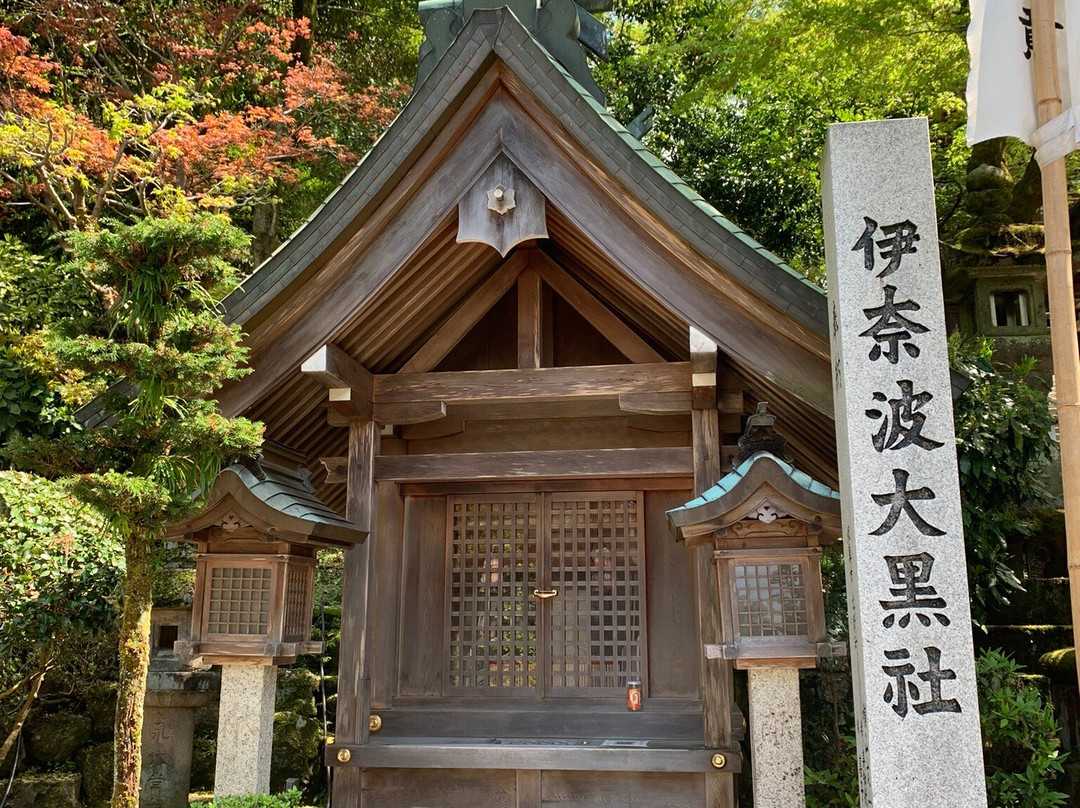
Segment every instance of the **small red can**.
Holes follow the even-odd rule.
[[[627,707],[629,711],[638,711],[642,709],[642,684],[640,679],[633,678],[627,681]]]

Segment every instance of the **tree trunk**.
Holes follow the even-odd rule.
[[[309,23],[310,36],[306,38],[296,38],[293,43],[292,50],[303,65],[310,65],[313,53],[314,35],[317,13],[317,0],[293,0],[293,18],[297,20],[305,17]]]
[[[254,205],[252,212],[252,234],[251,251],[253,267],[257,268],[270,256],[279,245],[278,232],[278,207],[276,202],[267,202]]]
[[[114,783],[110,808],[138,808],[141,764],[141,747],[143,723],[143,708],[149,660],[152,597],[151,592],[152,555],[149,537],[136,529],[127,536],[125,550],[126,566],[119,643],[120,662],[115,730]]]

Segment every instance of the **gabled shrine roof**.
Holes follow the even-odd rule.
[[[433,70],[371,150],[311,217],[224,301],[226,319],[245,328],[252,374],[226,387],[218,398],[225,415],[245,414],[266,424],[267,436],[306,453],[317,491],[325,502],[338,506],[341,494],[328,490],[315,459],[345,452],[344,432],[327,424],[325,387],[299,370],[301,363],[327,342],[335,344],[373,374],[394,374],[500,265],[500,253],[486,244],[458,241],[458,203],[493,161],[506,157],[545,196],[548,238],[535,243],[669,362],[688,360],[691,325],[712,339],[750,396],[769,400],[788,425],[799,425],[799,463],[826,480],[835,465],[826,299],[823,292],[730,222],[652,154],[552,57],[507,8],[476,10]]]
[[[476,11],[429,77],[417,90],[373,148],[308,220],[224,301],[228,321],[246,325],[254,323],[285,289],[317,267],[326,251],[344,240],[387,193],[408,162],[476,74],[496,56],[512,69],[516,78],[531,89],[629,190],[669,223],[703,255],[717,262],[741,284],[824,339],[826,334],[826,300],[824,292],[727,219],[647,149],[593,97],[526,30],[507,8]]]

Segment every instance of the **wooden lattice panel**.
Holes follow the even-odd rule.
[[[643,560],[642,502],[639,494],[614,492],[600,497],[566,494],[552,494],[548,505],[546,525],[550,559],[549,584],[560,593],[550,601],[550,639],[549,684],[552,691],[568,688],[611,690],[624,687],[629,677],[643,678],[645,607]]]
[[[739,563],[734,566],[734,571],[740,635],[746,637],[807,636],[809,616],[806,594],[806,576],[803,564],[796,560],[780,563]]]
[[[257,568],[234,566],[216,566],[211,568],[207,630],[210,635],[263,635],[267,633],[270,610],[271,572],[270,568]]]
[[[306,640],[310,634],[310,617],[311,607],[309,603],[309,583],[311,576],[309,568],[296,564],[290,564],[286,578],[285,603],[284,639],[288,641]]]
[[[452,688],[535,688],[537,664],[537,612],[531,593],[537,582],[537,498],[485,497],[481,498],[451,498],[449,564],[450,587],[449,644],[449,683]]]

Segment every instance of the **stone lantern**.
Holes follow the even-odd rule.
[[[173,644],[179,658],[193,663],[222,666],[215,795],[268,792],[277,665],[293,663],[298,655],[322,651],[321,642],[310,640],[316,550],[332,546],[349,547],[364,540],[366,535],[317,499],[300,457],[279,446],[267,445],[259,460],[231,465],[219,474],[199,514],[168,529],[165,539],[194,542],[197,548],[195,593],[189,637]]]
[[[669,523],[680,540],[689,546],[712,544],[724,642],[706,646],[706,657],[730,659],[736,668],[749,670],[750,723],[756,805],[804,805],[798,669],[815,667],[819,658],[846,654],[845,646],[826,642],[820,563],[822,547],[840,537],[840,494],[793,467],[786,451],[786,441],[774,431],[774,418],[762,403],[747,424],[733,471],[695,499],[668,512]]]

